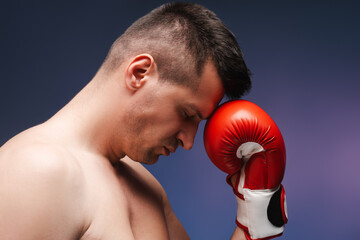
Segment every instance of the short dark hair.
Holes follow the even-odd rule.
[[[209,60],[213,62],[219,75],[222,80],[226,95],[231,99],[238,98],[247,93],[251,88],[250,72],[245,64],[241,50],[233,34],[213,12],[198,4],[186,3],[167,3],[155,9],[132,24],[113,44],[103,64],[105,70],[110,71],[116,68],[123,62],[125,58],[133,55],[147,52],[153,56],[158,68],[161,80],[162,79],[194,88],[198,87],[198,82],[194,81],[195,76],[199,77],[202,73],[205,63]]]

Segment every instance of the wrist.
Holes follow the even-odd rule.
[[[250,240],[242,229],[238,227],[236,227],[232,235],[230,240]]]

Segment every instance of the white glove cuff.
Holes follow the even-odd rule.
[[[279,190],[280,186],[276,189],[254,190],[246,189],[242,189],[242,192],[244,199],[242,199],[237,196],[236,197],[238,205],[237,214],[237,221],[240,226],[248,231],[251,238],[254,239],[258,239],[281,235],[284,230],[284,224],[280,227],[275,226],[269,221],[268,214],[268,207],[271,199],[275,192]],[[283,216],[285,217],[284,221],[287,221],[286,202],[285,198],[285,194],[283,191],[283,199],[282,208]]]

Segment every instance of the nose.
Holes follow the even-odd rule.
[[[190,123],[186,125],[178,132],[177,137],[177,139],[179,143],[179,145],[185,149],[185,150],[189,150],[192,148],[194,141],[195,136],[198,128],[199,123]]]

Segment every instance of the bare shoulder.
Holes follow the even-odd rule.
[[[50,180],[61,180],[58,184],[62,183],[66,184],[68,180],[75,180],[73,179],[67,179],[76,176],[77,167],[77,163],[71,153],[64,148],[44,141],[34,140],[29,141],[29,139],[23,137],[19,137],[12,140],[3,146],[0,150],[0,172],[4,172],[18,174],[24,177],[26,176],[30,176],[34,179],[40,178]]]
[[[19,136],[11,140],[0,149],[0,195],[7,197],[0,199],[0,215],[5,216],[6,222],[0,222],[0,234],[7,236],[11,239],[16,239],[18,235],[24,234],[35,237],[38,239],[43,239],[43,235],[50,232],[52,239],[59,239],[68,235],[69,239],[77,235],[80,227],[81,215],[79,208],[82,194],[81,191],[81,179],[78,174],[79,170],[76,166],[76,162],[71,160],[72,156],[65,150],[58,146],[34,139],[31,140],[26,137]]]

